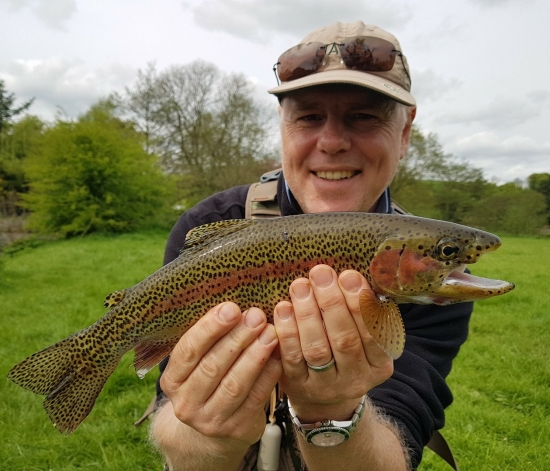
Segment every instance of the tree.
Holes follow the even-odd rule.
[[[134,89],[126,87],[124,98],[116,93],[114,96],[120,108],[130,115],[138,131],[142,133],[145,139],[145,150],[149,153],[155,153],[158,149],[157,142],[161,133],[161,119],[159,119],[160,109],[164,100],[159,94],[161,91],[157,85],[159,78],[155,67],[153,63],[149,63],[145,71],[138,70],[138,77],[135,83]]]
[[[493,187],[490,194],[478,201],[465,218],[464,223],[501,234],[518,235],[538,235],[545,222],[545,201],[543,196],[535,191],[518,187],[516,183],[513,182]]]
[[[224,75],[213,65],[198,60],[186,66],[174,66],[161,73],[157,73],[151,64],[145,72],[141,72],[134,87],[126,91],[125,103],[131,117],[148,136],[148,148],[159,155],[164,170],[171,174],[178,175],[185,199],[191,204],[213,193],[235,185],[247,183],[257,180],[260,174],[274,167],[278,159],[275,144],[270,143],[269,130],[274,113],[254,101],[250,83],[241,74]]]
[[[536,191],[540,193],[545,197],[546,205],[546,215],[547,219],[546,223],[550,225],[550,173],[538,173],[532,174],[528,177],[528,187],[532,190]]]
[[[22,209],[19,205],[20,195],[28,191],[28,184],[24,169],[24,162],[27,156],[38,148],[45,125],[37,116],[26,116],[17,122],[8,124],[0,135],[0,216],[14,216],[21,213]]]
[[[22,168],[22,161],[28,148],[29,138],[21,132],[22,128],[36,127],[39,118],[31,118],[16,128],[12,121],[13,117],[19,115],[30,107],[34,99],[29,100],[18,107],[14,106],[16,98],[14,93],[8,93],[3,80],[0,80],[0,215],[5,216],[14,216],[19,210],[17,192],[24,191],[25,183]]]
[[[13,117],[18,115],[29,108],[34,100],[33,98],[24,103],[18,107],[13,107],[15,100],[15,93],[8,93],[5,88],[4,81],[0,79],[0,134],[2,132]]]
[[[471,166],[467,163],[458,159],[451,154],[445,153],[435,134],[431,133],[424,135],[418,126],[413,125],[409,150],[406,156],[401,162],[391,187],[393,197],[398,201],[407,202],[406,206],[408,210],[420,215],[453,221],[461,222],[464,216],[484,194],[488,184],[483,177],[482,170]]]
[[[27,160],[26,168],[30,183],[30,191],[24,198],[26,207],[30,209],[29,228],[42,233],[59,233],[64,236],[82,235],[94,231],[111,232],[126,231],[153,224],[164,214],[170,201],[170,183],[157,165],[156,158],[143,150],[142,136],[134,129],[133,125],[114,116],[114,106],[109,100],[98,103],[76,121],[57,121],[55,125],[45,131],[42,145],[39,152],[32,154]]]

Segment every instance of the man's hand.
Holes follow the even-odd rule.
[[[205,448],[216,454],[243,454],[249,446],[259,440],[265,428],[265,418],[264,407],[282,372],[281,362],[273,354],[278,341],[273,325],[267,324],[265,314],[255,307],[244,313],[233,303],[223,303],[212,309],[187,331],[171,353],[170,360],[161,378],[161,387],[171,401],[174,415],[182,422],[206,437]]]
[[[348,270],[337,276],[333,269],[325,265],[318,265],[311,270],[309,279],[298,279],[293,282],[290,289],[292,303],[282,302],[277,305],[274,316],[284,373],[280,380],[283,390],[287,393],[300,420],[305,424],[325,419],[348,420],[359,403],[361,397],[371,389],[389,378],[393,372],[393,360],[378,347],[366,329],[359,308],[359,292],[364,289],[371,289],[366,279],[356,271]],[[318,372],[308,368],[307,364],[318,366],[327,364],[334,357],[335,365],[326,371]]]

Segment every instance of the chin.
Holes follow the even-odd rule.
[[[362,211],[364,210],[357,205],[351,204],[349,202],[345,202],[344,204],[332,201],[325,202],[314,202],[308,206],[308,212],[312,213],[327,212],[349,212]]]

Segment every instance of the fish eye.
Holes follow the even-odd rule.
[[[442,238],[438,243],[436,247],[436,252],[439,257],[443,260],[450,260],[455,259],[460,250],[460,247],[455,239],[451,238]]]

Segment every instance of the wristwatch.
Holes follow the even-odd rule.
[[[302,424],[297,417],[295,412],[292,407],[289,399],[287,399],[289,411],[291,415],[293,423],[297,432],[301,434],[307,441],[307,442],[317,446],[326,447],[336,446],[341,444],[348,440],[355,429],[365,410],[366,395],[364,395],[359,405],[355,410],[351,419],[346,421],[337,421],[328,419],[310,424]]]

